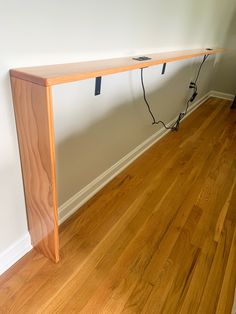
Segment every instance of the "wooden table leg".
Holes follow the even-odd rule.
[[[231,106],[231,109],[236,109],[236,95],[234,99],[234,100]]]
[[[13,77],[11,77],[13,100],[17,129],[21,160],[28,221],[29,230],[33,247],[55,262],[59,262],[59,247],[58,222],[57,201],[55,171],[55,158],[54,137],[52,107],[51,88],[43,86]]]

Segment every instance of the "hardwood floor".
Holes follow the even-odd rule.
[[[61,261],[57,266],[35,251],[31,252],[0,278],[0,313],[158,313],[175,313],[223,314],[231,313],[236,277],[236,112],[229,109],[230,101],[211,98],[182,123],[179,132],[171,132],[145,153],[103,189],[62,226],[60,231]]]

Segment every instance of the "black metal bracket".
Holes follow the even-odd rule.
[[[161,74],[164,75],[166,70],[166,63],[163,64],[163,65]]]
[[[96,77],[95,82],[95,96],[100,95],[101,91],[101,81],[102,77]]]

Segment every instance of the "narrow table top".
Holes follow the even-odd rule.
[[[14,77],[29,81],[44,86],[49,86],[91,78],[111,74],[147,67],[166,63],[195,57],[207,54],[214,54],[221,53],[225,50],[221,48],[215,48],[211,50],[203,49],[199,49],[175,51],[150,54],[144,54],[151,60],[140,61],[134,60],[132,56],[128,57],[109,59],[74,63],[50,65],[21,68],[10,70],[10,75]]]

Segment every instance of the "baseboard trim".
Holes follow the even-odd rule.
[[[95,179],[81,190],[78,192],[67,201],[59,207],[58,211],[59,215],[59,224],[63,223],[66,220],[80,208],[87,201],[91,198],[109,182],[122,171],[154,144],[170,131],[163,128],[161,128],[154,134],[121,159],[115,164]],[[205,101],[211,96],[211,91],[204,96],[193,104],[190,108],[188,113],[185,118],[196,109]],[[175,118],[169,122],[171,124],[177,119]]]
[[[209,93],[211,97],[215,97],[224,99],[233,101],[235,96],[236,95],[226,93],[220,92],[213,90],[211,91],[209,92],[211,93]]]
[[[31,241],[29,232],[20,239],[14,243],[4,251],[0,254],[0,275],[2,274],[14,264],[27,253],[32,249]]]

